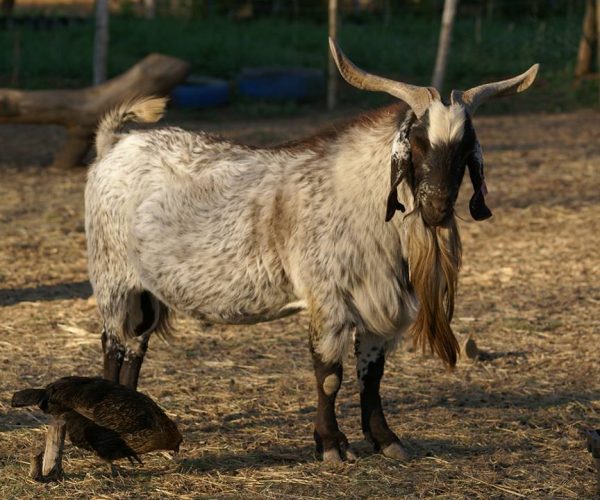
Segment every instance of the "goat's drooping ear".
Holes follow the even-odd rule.
[[[391,220],[397,209],[405,213],[405,207],[398,199],[397,188],[404,178],[410,165],[411,159],[411,149],[409,139],[409,135],[411,126],[415,119],[414,113],[410,110],[396,133],[392,146],[391,165],[391,185],[387,200],[387,204],[385,221],[387,222]]]
[[[484,220],[492,216],[492,214],[485,202],[485,196],[487,193],[487,188],[485,182],[483,156],[481,146],[478,140],[476,140],[474,149],[467,161],[469,174],[474,191],[469,203],[469,207],[471,215],[475,220],[479,221]]]
[[[419,119],[422,117],[433,101],[437,100],[441,100],[439,92],[434,87],[422,87],[408,84],[367,73],[356,66],[347,58],[334,39],[329,38],[329,43],[332,56],[342,76],[350,85],[363,90],[385,92],[407,103]]]
[[[491,98],[506,95],[519,93],[529,88],[535,79],[539,68],[539,64],[535,64],[525,72],[511,79],[481,85],[470,89],[466,91],[453,90],[451,94],[451,102],[454,104],[462,104],[472,116],[479,106]]]

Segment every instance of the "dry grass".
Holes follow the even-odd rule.
[[[371,453],[360,441],[358,397],[350,368],[340,396],[339,414],[342,427],[361,452],[359,462],[338,468],[324,467],[314,459],[311,424],[315,401],[306,337],[306,318],[301,316],[260,326],[204,328],[187,319],[178,320],[176,338],[170,347],[154,339],[142,374],[141,387],[177,419],[185,438],[180,464],[158,455],[146,456],[144,466],[124,465],[122,477],[111,479],[108,468],[90,455],[68,447],[65,461],[66,481],[41,486],[27,478],[29,448],[43,436],[45,417],[36,411],[11,410],[8,403],[13,390],[38,385],[68,374],[98,374],[101,363],[98,316],[88,294],[82,214],[84,171],[61,172],[10,163],[10,157],[31,164],[47,157],[48,146],[60,138],[56,129],[21,127],[0,128],[0,369],[0,498],[63,497],[107,498],[230,497],[268,498],[389,497],[498,498],[584,498],[594,494],[594,477],[579,429],[585,425],[600,426],[600,365],[598,361],[600,285],[600,146],[597,113],[583,112],[576,114],[478,118],[478,129],[486,154],[490,203],[496,217],[482,224],[469,221],[465,208],[468,188],[460,199],[465,258],[454,325],[462,340],[471,334],[490,355],[488,361],[475,363],[463,358],[453,373],[444,372],[439,362],[402,347],[391,357],[382,389],[390,421],[415,457],[405,466]],[[324,119],[309,118],[261,123],[240,123],[228,129],[228,135],[263,143],[308,130]],[[192,125],[225,129],[224,124],[196,123]]]

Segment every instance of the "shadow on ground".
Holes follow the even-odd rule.
[[[0,306],[9,306],[24,302],[50,301],[59,300],[74,299],[78,298],[83,299],[89,298],[93,294],[91,284],[87,281],[70,283],[61,283],[53,285],[41,285],[37,287],[15,288],[0,289]]]
[[[0,433],[3,433],[17,431],[24,429],[35,429],[47,424],[50,419],[35,407],[32,411],[24,410],[10,410],[5,413],[0,413]]]

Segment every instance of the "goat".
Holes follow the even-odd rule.
[[[125,121],[156,122],[163,113],[163,99],[138,100],[112,111],[100,123],[97,138],[98,157],[90,170],[85,193],[89,271],[104,327],[102,335],[105,377],[135,388],[151,332],[168,333],[168,313],[171,309],[206,321],[233,324],[264,322],[307,309],[310,319],[310,348],[317,382],[318,404],[314,434],[318,451],[326,462],[351,458],[346,438],[337,426],[334,405],[341,382],[343,356],[354,343],[360,389],[363,433],[378,452],[404,460],[408,455],[385,421],[379,391],[385,359],[400,337],[410,329],[418,346],[429,347],[450,367],[455,365],[459,348],[450,326],[462,248],[453,211],[466,165],[475,191],[469,205],[473,217],[479,221],[492,215],[484,201],[483,159],[471,118],[477,106],[493,96],[520,92],[532,85],[539,65],[514,78],[452,93],[450,103],[443,102],[436,88],[418,87],[368,74],[354,66],[331,39],[330,47],[341,74],[350,84],[363,90],[387,92],[401,101],[391,106],[363,116],[343,127],[305,140],[268,149],[250,148],[200,133],[171,128],[123,133],[120,129]]]

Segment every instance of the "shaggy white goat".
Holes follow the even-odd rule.
[[[249,148],[203,134],[172,128],[119,133],[122,124],[129,120],[151,122],[160,119],[166,101],[159,99],[139,100],[116,109],[102,120],[97,137],[98,159],[91,168],[86,189],[86,224],[90,275],[103,321],[104,376],[135,388],[151,332],[165,329],[169,309],[211,322],[239,324],[267,321],[306,309],[311,318],[310,343],[316,373],[319,402],[315,424],[316,446],[328,462],[350,457],[345,436],[337,427],[334,404],[341,383],[343,355],[354,342],[361,395],[362,427],[367,438],[386,455],[402,459],[407,456],[397,436],[387,427],[378,393],[386,354],[410,326],[418,344],[431,347],[450,367],[456,362],[458,346],[450,326],[460,255],[460,241],[454,217],[454,204],[467,165],[475,191],[469,208],[477,220],[491,216],[484,202],[483,159],[470,118],[476,107],[491,96],[525,91],[535,79],[537,66],[512,79],[452,93],[451,104],[444,103],[434,88],[417,87],[371,75],[356,68],[332,41],[332,51],[341,72],[348,82],[362,89],[387,92],[404,101],[355,120],[344,127],[296,143],[268,149]]]

